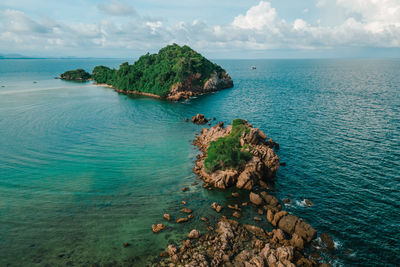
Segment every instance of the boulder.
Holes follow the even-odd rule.
[[[315,239],[317,234],[317,231],[308,224],[303,221],[299,221],[296,225],[295,230],[294,232],[301,237],[308,243]]]
[[[239,212],[235,211],[232,215],[234,217],[240,219],[241,218],[241,214]]]
[[[188,218],[177,218],[176,221],[176,223],[183,223],[188,221],[190,219]]]
[[[221,212],[221,211],[223,207],[215,202],[214,203],[213,202],[211,206],[217,213]]]
[[[267,217],[266,215],[268,222],[272,223],[272,222],[274,218],[274,212],[273,214],[272,210],[268,209],[267,212]]]
[[[199,231],[195,229],[194,229],[188,234],[188,238],[191,239],[198,239],[200,236],[201,235]]]
[[[208,121],[203,114],[198,114],[194,116],[193,116],[191,120],[192,123],[197,124],[206,124]]]
[[[329,234],[325,233],[322,233],[320,236],[320,238],[322,242],[325,246],[327,248],[331,250],[334,250],[335,249],[334,242],[332,238]]]
[[[256,221],[262,221],[262,218],[261,218],[257,216],[255,216],[254,219]]]
[[[285,211],[279,211],[281,212],[277,212],[274,216],[274,218],[271,223],[273,226],[277,226],[277,225],[281,218],[287,215],[287,212]]]
[[[260,206],[263,202],[263,199],[259,196],[261,195],[255,194],[257,193],[250,192],[249,196],[250,200],[250,202],[258,206],[259,204]]]
[[[293,258],[293,247],[279,247],[276,249],[276,253],[278,260],[283,262],[286,261],[291,261]]]
[[[257,226],[245,224],[243,224],[243,226],[246,230],[255,235],[258,237],[265,239],[266,238],[266,234],[264,230],[261,228]]]
[[[177,247],[171,244],[168,246],[168,252],[169,256],[171,256],[175,255],[178,251]]]
[[[290,241],[291,246],[293,246],[295,248],[299,250],[303,250],[304,248],[304,241],[300,236],[295,233],[292,235],[292,239]]]
[[[296,226],[299,220],[298,217],[297,217],[293,215],[287,215],[283,217],[279,220],[279,222],[278,227],[284,231],[289,234],[293,234],[295,231]],[[302,236],[301,234],[300,236]],[[275,220],[275,217],[274,218]]]
[[[189,208],[185,208],[181,209],[181,212],[190,214],[191,212],[192,214],[192,210]]]
[[[162,224],[158,224],[156,225],[152,225],[152,231],[155,233],[157,233],[161,231],[167,227]]]

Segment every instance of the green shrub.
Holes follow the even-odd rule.
[[[237,119],[232,122],[232,130],[230,134],[224,137],[219,138],[215,141],[211,142],[207,151],[207,157],[204,162],[205,168],[209,171],[223,170],[227,168],[237,168],[246,161],[250,160],[252,156],[250,152],[244,150],[240,143],[240,139],[243,133],[249,130],[245,124],[245,120]]]

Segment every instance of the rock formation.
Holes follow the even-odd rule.
[[[251,153],[251,159],[237,168],[231,168],[210,172],[204,167],[204,162],[207,157],[207,150],[211,142],[215,141],[230,134],[232,130],[231,124],[225,128],[220,124],[214,127],[208,128],[203,128],[200,135],[195,139],[194,144],[200,149],[202,153],[196,163],[194,171],[197,174],[203,179],[205,183],[217,188],[224,189],[231,186],[236,186],[237,188],[251,190],[256,185],[263,181],[274,177],[279,167],[279,158],[275,153],[272,147],[274,142],[266,141],[267,137],[265,133],[257,128],[253,128],[250,124],[246,123],[247,131],[244,131],[240,139],[240,143],[242,147],[248,147],[247,151]]]

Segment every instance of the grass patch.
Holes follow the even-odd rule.
[[[241,146],[240,139],[243,133],[249,131],[249,128],[245,125],[245,121],[241,119],[235,119],[232,123],[232,130],[230,134],[224,137],[219,138],[215,141],[211,142],[207,151],[207,157],[204,162],[205,168],[209,171],[223,170],[229,168],[237,168],[246,161],[250,160],[252,156],[250,152],[244,150],[245,148]]]

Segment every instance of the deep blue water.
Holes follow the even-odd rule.
[[[190,142],[201,127],[184,122],[184,118],[200,113],[228,122],[237,117],[245,118],[280,144],[279,157],[288,165],[279,169],[273,193],[282,198],[289,197],[293,202],[286,209],[313,225],[319,232],[326,232],[333,236],[338,248],[329,261],[335,265],[396,266],[400,259],[400,60],[217,60],[234,78],[235,88],[177,103],[142,97],[126,97],[111,90],[86,83],[73,83],[52,79],[66,70],[82,67],[89,71],[96,65],[118,66],[124,60],[0,60],[0,266],[88,265],[93,263],[143,266],[148,259],[159,254],[168,244],[181,239],[194,227],[204,230],[199,218],[204,214],[212,212],[209,206],[214,200],[226,205],[236,200],[227,197],[231,192],[207,191],[194,184],[196,177],[191,171],[196,153]],[[194,209],[195,219],[186,225],[167,224],[168,228],[160,234],[151,233],[151,224],[163,222],[162,214],[167,211],[177,218],[182,198],[188,201],[188,206]],[[254,210],[244,211],[243,221],[251,221]],[[316,205],[304,208],[302,202],[306,197]],[[190,186],[190,192],[181,193],[182,186]],[[123,249],[123,242],[129,242],[131,246]],[[258,66],[256,70],[249,70],[252,65]],[[223,214],[231,216],[226,209]]]

